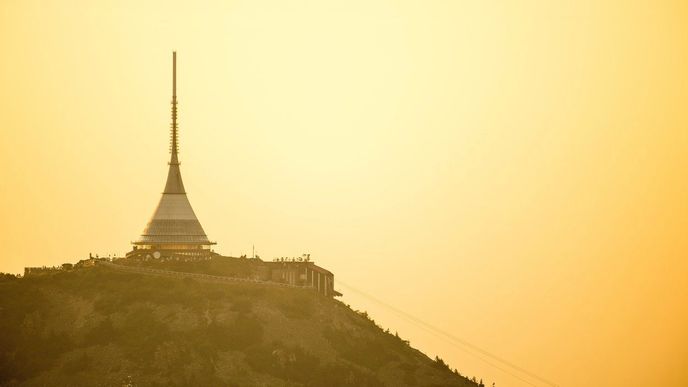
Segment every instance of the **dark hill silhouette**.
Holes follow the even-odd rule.
[[[118,271],[108,267],[96,266],[20,278],[0,274],[0,385],[55,386],[189,385],[198,386],[478,386],[453,371],[439,358],[433,361],[397,336],[384,331],[365,313],[354,311],[339,301],[320,296],[309,290],[247,283],[216,283],[197,280],[148,276]]]

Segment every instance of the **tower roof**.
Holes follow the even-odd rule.
[[[141,245],[163,245],[167,244],[178,245],[207,245],[212,244],[207,237],[191,206],[186,194],[175,194],[163,193],[159,203],[153,215],[144,230],[141,236],[134,244]]]
[[[158,206],[139,239],[132,244],[139,245],[173,245],[177,246],[184,245],[210,245],[215,243],[209,241],[189,202],[182,180],[178,158],[178,136],[177,113],[176,80],[176,52],[173,52],[173,86],[172,109],[171,138],[170,151],[171,155],[166,185]]]

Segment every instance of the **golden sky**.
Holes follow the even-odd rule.
[[[89,252],[125,254],[155,208],[166,177],[171,83],[171,50],[177,50],[182,172],[192,205],[218,252],[228,255],[250,254],[252,243],[264,259],[308,253],[343,281],[564,386],[687,386],[688,380],[688,2],[682,1],[286,1],[52,1],[2,0],[0,6],[0,271],[21,272],[24,266],[49,265],[86,258]],[[363,310],[431,356],[438,354],[461,371],[502,387],[526,385],[343,288],[345,302]]]

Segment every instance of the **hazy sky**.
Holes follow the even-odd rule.
[[[564,386],[688,386],[688,3],[661,1],[299,1],[277,2],[247,1],[186,2],[1,0],[0,9],[0,271],[20,273],[24,266],[70,263],[93,254],[126,253],[153,212],[166,178],[171,80],[171,50],[178,50],[178,87],[180,114],[180,158],[189,198],[209,237],[218,242],[216,251],[228,255],[250,254],[252,243],[264,259],[308,253],[341,280]],[[528,386],[341,287],[351,306],[369,311],[373,317],[431,356],[438,354],[462,372],[505,386]]]

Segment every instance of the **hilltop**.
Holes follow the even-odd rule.
[[[227,386],[477,386],[477,384],[453,371],[440,359],[432,360],[396,335],[382,329],[365,313],[355,311],[339,301],[318,295],[311,290],[247,283],[219,283],[187,278],[167,278],[123,272],[101,265],[19,278],[8,275],[0,276],[0,385],[54,386],[120,386],[124,384],[141,386],[172,385]],[[189,271],[203,271],[198,266],[188,265]]]

